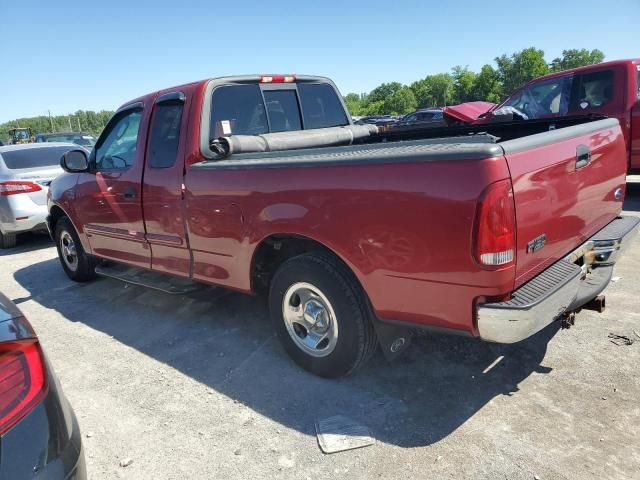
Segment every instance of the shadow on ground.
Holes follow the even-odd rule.
[[[379,441],[406,447],[429,445],[449,435],[494,397],[518,392],[518,384],[534,372],[545,373],[551,370],[541,366],[549,339],[556,333],[558,325],[552,326],[527,341],[514,346],[492,345],[467,338],[448,336],[419,337],[404,356],[392,363],[387,363],[379,353],[369,364],[352,376],[341,380],[321,379],[302,371],[289,360],[272,333],[268,317],[266,299],[210,288],[184,296],[174,296],[108,279],[100,279],[88,284],[74,284],[66,278],[56,258],[29,266],[16,272],[15,280],[30,292],[30,297],[15,300],[22,302],[30,298],[48,308],[55,309],[69,321],[80,322],[114,337],[118,341],[170,366],[286,427],[312,435],[316,419],[339,414],[347,415],[369,426]],[[490,370],[485,370],[500,357],[504,358]]]

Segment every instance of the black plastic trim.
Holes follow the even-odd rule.
[[[161,95],[156,99],[155,103],[156,105],[166,103],[171,103],[176,102],[185,103],[186,97],[184,93],[180,91],[175,91],[177,92],[172,92]]]
[[[511,299],[504,302],[483,304],[483,308],[523,310],[527,310],[542,303],[555,292],[582,275],[582,268],[576,264],[561,260],[557,262],[529,281],[513,292]]]
[[[138,109],[143,110],[144,108],[144,104],[141,100],[137,102],[131,103],[123,106],[118,109],[114,114],[112,118],[122,113],[123,112],[130,110],[134,110]],[[109,121],[106,125],[108,126]]]

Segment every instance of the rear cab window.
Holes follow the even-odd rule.
[[[269,84],[234,84],[218,86],[212,91],[210,121],[210,139],[233,135],[255,135],[279,132],[323,128],[348,125],[349,121],[344,108],[336,90],[329,84],[318,82],[299,82],[297,83]]]

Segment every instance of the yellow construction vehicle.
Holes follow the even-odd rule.
[[[31,128],[14,128],[9,130],[9,134],[11,138],[10,144],[21,144],[30,143],[34,142],[33,133]]]

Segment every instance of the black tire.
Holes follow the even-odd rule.
[[[62,217],[57,221],[55,229],[55,240],[60,262],[65,272],[70,279],[77,282],[86,282],[92,280],[96,277],[95,270],[96,263],[94,259],[85,252],[76,231],[68,217]],[[75,250],[76,262],[69,261],[72,255],[66,256],[63,250],[64,247],[63,238],[69,246],[68,238],[72,239]]]
[[[0,230],[0,249],[5,249],[12,248],[16,246],[16,234],[14,233],[2,233]]]
[[[363,292],[356,278],[348,268],[333,256],[325,253],[310,253],[291,258],[282,264],[275,274],[270,285],[269,300],[271,317],[279,339],[287,352],[298,365],[310,372],[323,377],[336,378],[350,374],[369,360],[377,348],[377,339]],[[307,284],[315,287],[314,294],[317,290],[329,303],[329,311],[334,312],[334,320],[337,325],[337,333],[333,349],[323,356],[314,356],[304,351],[305,346],[299,346],[300,340],[296,340],[293,336],[299,329],[290,334],[285,313],[285,301],[289,292],[296,291],[295,284]],[[303,328],[298,338],[306,337],[307,330]],[[293,300],[291,308],[303,309],[302,305],[298,307]]]

